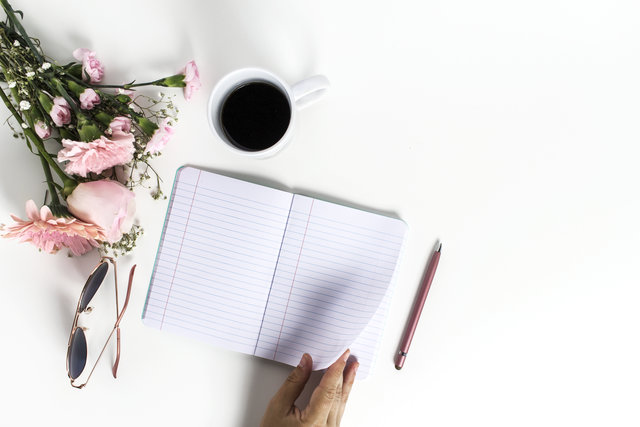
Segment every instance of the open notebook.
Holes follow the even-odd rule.
[[[393,284],[407,225],[400,220],[207,172],[191,167],[182,167],[177,173],[142,317],[146,325],[195,337],[225,348],[296,366],[305,351],[313,357],[313,369],[325,369],[348,347],[360,363],[358,378],[366,377],[372,368],[380,342],[393,288]]]

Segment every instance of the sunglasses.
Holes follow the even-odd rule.
[[[119,325],[129,302],[134,273],[136,266],[131,267],[125,300],[121,312],[119,308],[118,293],[117,272],[115,259],[108,257],[102,257],[99,263],[89,276],[84,286],[77,305],[68,344],[66,362],[67,372],[72,386],[76,388],[83,388],[88,382],[112,337],[116,332],[116,355],[112,370],[114,378],[116,379],[120,356],[121,337]],[[84,328],[78,326],[79,316],[83,313],[90,313],[92,309],[89,304],[102,284],[111,266],[113,266],[116,307],[116,322],[90,372],[85,381],[81,384],[75,383],[83,372],[87,361],[87,342]]]

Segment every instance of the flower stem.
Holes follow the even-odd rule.
[[[0,2],[8,18],[18,31],[25,41],[40,64],[43,62],[42,57],[34,45],[26,31],[17,18],[15,14],[13,9],[7,0],[0,0]]]
[[[49,165],[44,157],[40,153],[39,155],[43,168],[47,183],[53,204],[61,204],[55,187],[53,183],[53,179],[51,171]]]
[[[77,184],[76,181],[68,177],[55,161],[54,161],[46,150],[42,141],[30,127],[24,130],[25,135],[32,141],[37,148],[40,156],[56,173],[63,182],[66,194],[66,192],[70,193]],[[0,89],[0,96],[9,110],[21,126],[24,121],[20,115],[16,110],[5,93],[4,90]],[[47,175],[47,171],[45,169],[45,175]]]
[[[106,85],[90,84],[88,85],[92,87],[103,88],[112,88],[129,89],[129,88],[145,86],[151,85],[155,85],[163,81],[165,79],[159,79],[154,81],[142,83],[135,83],[120,85]]]

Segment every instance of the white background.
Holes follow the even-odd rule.
[[[14,8],[24,10],[27,30],[40,39],[47,54],[66,64],[77,46],[94,49],[105,66],[105,82],[153,79],[178,72],[191,58],[198,63],[204,87],[188,104],[175,89],[181,112],[177,132],[156,163],[168,193],[176,168],[188,164],[273,186],[396,215],[408,223],[410,232],[376,373],[354,387],[343,421],[344,426],[640,426],[639,262],[640,258],[640,120],[640,6],[636,0],[444,1],[141,1],[13,1]],[[289,372],[287,366],[214,348],[196,341],[143,327],[140,317],[168,201],[153,201],[143,189],[137,193],[138,221],[146,231],[133,255],[119,260],[121,281],[132,264],[139,264],[131,303],[123,324],[123,353],[119,379],[111,379],[108,363],[100,364],[86,390],[69,387],[64,364],[68,334],[80,289],[99,255],[69,258],[62,252],[52,257],[15,241],[1,241],[0,332],[2,338],[1,425],[122,425],[257,426],[267,403]],[[208,130],[205,112],[208,93],[223,74],[244,66],[264,66],[291,83],[321,72],[333,83],[325,99],[299,113],[295,140],[277,156],[265,160],[243,159],[225,148]],[[24,216],[24,202],[31,198],[41,204],[45,187],[39,161],[5,127],[1,133],[0,222],[10,223],[9,212]],[[395,371],[392,360],[428,256],[438,238],[443,242],[442,259],[404,370]],[[87,331],[89,342],[95,344],[102,331]],[[95,303],[109,306],[110,294]]]

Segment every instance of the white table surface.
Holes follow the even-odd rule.
[[[588,1],[562,0],[529,2],[452,0],[420,2],[200,1],[13,1],[13,6],[24,11],[26,28],[42,41],[46,53],[64,64],[77,46],[94,49],[106,68],[105,82],[151,79],[174,73],[194,58],[200,69],[203,87],[189,104],[175,91],[181,112],[177,133],[155,163],[168,191],[176,168],[188,164],[262,183],[396,215],[408,223],[410,231],[376,372],[354,387],[343,421],[344,426],[640,426],[640,338],[640,164],[640,3],[633,0]],[[108,363],[100,364],[87,389],[71,389],[64,369],[67,339],[81,285],[99,256],[95,252],[79,258],[39,253],[30,245],[1,241],[0,330],[2,335],[0,425],[40,425],[257,426],[268,401],[289,372],[289,367],[144,327],[140,319],[167,203],[139,191],[137,218],[146,231],[133,255],[119,259],[121,281],[132,264],[139,265],[131,302],[123,324],[123,351],[119,379],[111,379]],[[320,72],[333,84],[325,99],[299,113],[295,139],[284,151],[266,161],[243,158],[227,150],[208,130],[205,111],[208,94],[218,79],[231,70],[246,66],[265,67],[291,83]],[[10,223],[9,212],[23,216],[26,199],[42,200],[45,188],[40,163],[3,125],[1,133],[0,222]],[[438,238],[443,242],[443,256],[404,370],[397,372],[391,362],[428,256]],[[102,331],[88,331],[88,338],[93,344]]]

